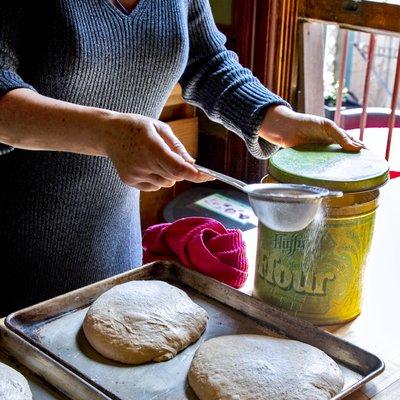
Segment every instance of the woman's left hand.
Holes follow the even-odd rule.
[[[302,144],[313,143],[338,143],[344,149],[350,151],[357,151],[365,147],[362,142],[353,138],[331,120],[321,117],[296,112],[287,107],[282,105],[278,105],[269,108],[259,131],[259,135],[271,143],[284,147],[291,147]]]

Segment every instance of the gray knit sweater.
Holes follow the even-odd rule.
[[[108,0],[0,0],[0,96],[15,88],[28,88],[50,97],[74,103],[157,118],[173,86],[180,81],[187,101],[202,108],[211,119],[218,121],[242,137],[253,155],[262,159],[274,151],[275,147],[257,138],[256,132],[268,106],[285,103],[261,85],[248,70],[241,67],[235,54],[225,49],[225,37],[217,31],[207,0],[141,0],[130,15],[117,8]],[[139,208],[139,192],[120,183],[110,159],[58,152],[14,150],[0,143],[0,274],[2,286],[0,302],[0,314],[59,294],[141,265],[141,238]],[[5,296],[4,285],[11,289],[11,295]]]

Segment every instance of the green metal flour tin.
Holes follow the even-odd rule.
[[[345,192],[343,197],[324,200],[322,210],[316,222],[299,232],[282,232],[274,231],[260,224],[259,231],[254,295],[289,312],[319,325],[340,323],[351,320],[359,314],[361,309],[362,277],[373,234],[375,211],[378,205],[379,192],[378,188],[388,180],[388,163],[368,150],[363,150],[359,153],[347,153],[337,145],[308,145],[279,151],[269,161],[269,176],[263,181],[270,182],[297,183],[309,184]]]

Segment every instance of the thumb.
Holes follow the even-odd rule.
[[[177,154],[181,156],[186,162],[193,163],[196,161],[188,152],[185,147],[182,143],[175,135],[170,127],[166,124],[161,124],[156,127],[157,131],[161,137],[172,151]]]

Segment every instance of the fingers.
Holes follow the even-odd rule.
[[[170,150],[165,152],[159,160],[159,163],[163,169],[169,171],[170,174],[172,174],[174,180],[187,180],[198,183],[203,182],[204,180],[201,173],[193,166],[189,163],[183,160],[183,158]]]
[[[171,171],[167,169],[167,167],[163,165],[161,161],[157,159],[156,164],[157,162],[156,170],[157,170],[159,175],[168,180],[181,181],[184,179],[181,177],[179,177]]]
[[[158,126],[158,131],[160,135],[171,150],[175,153],[181,157],[190,164],[194,164],[195,160],[188,152],[184,146],[175,135],[170,127],[166,124],[162,124]],[[181,180],[184,179],[197,183],[215,180],[215,178],[213,177],[198,171],[196,168],[191,169],[195,174],[190,173],[190,174],[185,176],[181,176],[179,171],[175,172],[174,176],[169,178],[170,179]],[[168,162],[164,162],[161,167],[169,172]],[[180,178],[177,179],[177,173]],[[172,169],[174,167],[171,165]]]
[[[139,181],[136,179],[130,179],[121,177],[121,180],[127,185],[135,188],[141,191],[156,191],[162,188],[167,188],[172,187],[175,183],[175,181],[170,181],[163,178],[154,174],[153,174],[140,178],[144,181]]]
[[[186,162],[193,163],[195,162],[194,158],[190,155],[184,146],[181,142],[175,135],[169,125],[160,123],[161,124],[156,125],[156,129],[159,134],[172,151],[177,154],[181,156]]]
[[[199,183],[209,180],[193,166],[191,162],[188,162],[183,159],[183,157],[174,152],[165,144],[165,148],[161,149],[157,162],[159,168],[157,173],[167,179],[178,181],[187,180],[192,182]]]
[[[146,182],[154,186],[158,186],[159,188],[164,187],[166,188],[174,186],[176,182],[175,180],[170,180],[166,179],[163,177],[156,174],[151,174],[147,177]]]
[[[158,161],[158,171],[160,171],[160,175],[164,178],[169,180],[180,181],[184,180],[186,178],[184,178],[178,174],[175,174],[170,171],[169,171],[167,166],[162,165],[160,161]],[[215,180],[213,177],[206,174],[200,172],[197,176],[196,178],[196,182],[198,183]],[[164,159],[164,164],[166,165],[167,164]]]
[[[332,121],[328,119],[324,121],[324,127],[326,134],[342,147],[344,149],[348,151],[360,151],[363,146],[361,142],[350,137],[344,130],[339,127]]]
[[[127,130],[121,141],[122,145],[115,147],[115,151],[110,153],[110,157],[114,163],[121,179],[125,184],[144,191],[154,191],[164,187],[171,187],[177,182],[185,179],[193,182],[200,183],[213,179],[208,176],[199,172],[193,165],[194,161],[178,138],[174,135],[170,127],[162,122],[143,117],[133,118],[129,120],[128,128],[124,125]],[[133,125],[135,129],[131,130]]]
[[[137,189],[141,191],[150,192],[156,191],[160,189],[160,187],[158,186],[156,186],[146,182],[142,182],[144,183],[139,183],[134,186]]]
[[[150,191],[155,191],[159,190],[163,188],[168,188],[174,186],[176,182],[172,180],[168,180],[158,175],[154,174],[150,174],[144,178],[144,182],[138,182],[134,181],[128,182],[125,179],[125,183],[130,186],[134,187],[141,191],[152,192]]]
[[[366,149],[367,149],[366,145],[360,140],[356,138],[355,138],[347,133],[349,136],[353,141],[361,146],[361,148]]]
[[[154,151],[152,163],[155,169],[153,172],[167,179],[177,181],[185,179],[194,182],[202,182],[202,176],[192,164],[194,160],[188,154],[186,150],[176,137],[173,138],[170,133],[166,134],[167,129],[161,129],[153,123],[148,130],[153,131],[153,135],[150,131],[153,144],[153,151]],[[185,161],[184,157],[176,152],[187,153],[186,158],[190,157],[191,162]],[[170,147],[170,145],[174,146],[175,152]],[[168,143],[165,141],[163,137],[167,137]]]

